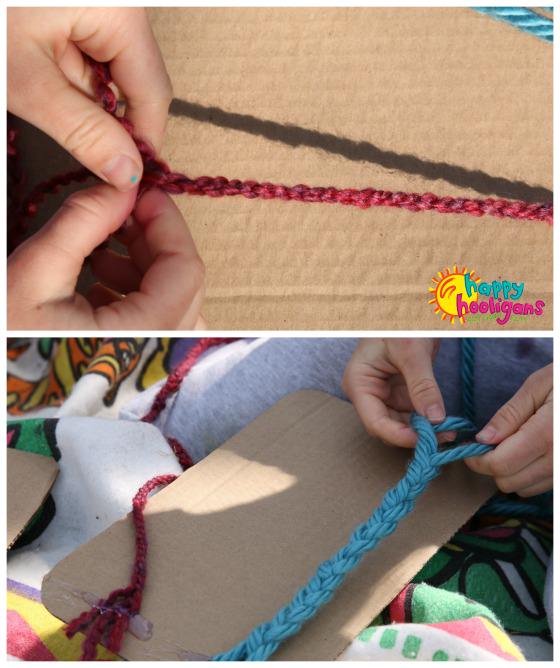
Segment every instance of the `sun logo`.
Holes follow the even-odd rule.
[[[428,290],[433,295],[428,304],[435,304],[434,311],[435,314],[441,314],[441,319],[444,320],[449,317],[451,324],[454,324],[456,318],[458,318],[460,323],[464,325],[465,321],[464,316],[459,316],[457,305],[457,294],[461,293],[463,302],[470,303],[478,300],[478,292],[473,291],[469,297],[466,293],[465,284],[465,275],[470,273],[470,279],[476,283],[480,283],[480,278],[477,277],[464,266],[460,271],[456,265],[451,270],[449,267],[438,273],[437,277],[432,277],[432,281],[436,285]]]

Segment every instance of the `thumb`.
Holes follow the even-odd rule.
[[[94,249],[120,227],[132,210],[135,200],[135,191],[122,193],[106,185],[99,185],[72,194],[53,217],[32,237],[19,246],[8,259],[8,284],[9,302],[15,307],[26,308],[70,298],[74,293],[77,280],[84,262]]]
[[[18,95],[12,107],[14,113],[39,128],[51,137],[77,160],[103,180],[122,191],[132,190],[140,181],[143,169],[141,156],[131,136],[118,121],[87,96],[72,85],[57,66],[49,60],[40,67],[41,78],[36,80],[26,89],[25,102],[18,103]]]
[[[528,377],[519,389],[494,415],[491,419],[477,435],[477,440],[484,443],[495,444],[499,443],[519,430],[522,425],[528,421],[531,417],[544,402],[548,393],[552,388],[552,368],[544,367]],[[550,381],[545,380],[548,374]]]
[[[433,372],[433,362],[430,352],[421,341],[412,340],[398,346],[392,356],[395,364],[399,369],[405,380],[410,398],[415,410],[433,422],[441,422],[445,417],[445,409],[442,396]]]

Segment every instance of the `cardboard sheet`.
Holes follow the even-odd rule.
[[[128,633],[121,654],[129,660],[171,660],[207,657],[235,645],[257,624],[271,618],[313,574],[319,564],[343,545],[356,525],[367,518],[390,486],[403,476],[411,451],[385,446],[368,437],[350,404],[316,391],[290,394],[148,502],[147,531],[149,546],[147,583],[141,614],[154,625],[150,640],[139,640]],[[299,634],[281,646],[274,659],[333,660],[495,490],[492,480],[473,474],[461,461],[449,466],[420,499],[414,512],[352,572],[333,600]],[[129,580],[134,548],[133,524],[127,517],[59,563],[43,580],[42,600],[51,613],[67,621],[89,607],[85,601],[102,597]]]
[[[282,183],[382,189],[464,197],[502,197],[536,202],[552,200],[552,45],[467,8],[321,8],[160,8],[150,10],[150,17],[173,83],[175,96],[163,154],[173,168],[192,176],[208,175]],[[485,281],[504,280],[526,283],[522,302],[545,301],[544,315],[510,322],[507,329],[552,328],[552,228],[544,223],[376,208],[365,211],[350,207],[230,198],[214,199],[183,196],[177,199],[208,269],[204,313],[211,329],[450,329],[449,320],[441,321],[428,304],[431,279],[448,266],[468,267]],[[39,179],[55,170],[56,161],[40,149],[35,132],[27,147],[37,164],[31,169]],[[465,329],[498,329],[494,319],[469,320]]]
[[[33,453],[7,448],[7,544],[8,550],[14,544],[43,502],[55,481],[58,471],[58,467],[54,459]]]

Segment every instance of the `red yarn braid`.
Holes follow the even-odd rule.
[[[170,474],[158,476],[145,483],[134,497],[132,504],[132,514],[136,537],[136,547],[134,564],[130,583],[127,587],[114,590],[106,599],[102,599],[89,610],[70,622],[65,628],[66,637],[72,638],[76,633],[81,632],[86,634],[82,647],[82,660],[96,660],[97,645],[102,642],[111,652],[118,653],[124,634],[128,628],[132,617],[139,613],[146,579],[147,540],[143,513],[149,493],[158,487],[167,485],[178,477]]]
[[[479,217],[486,215],[502,218],[506,217],[521,220],[553,222],[553,203],[532,203],[493,198],[475,199],[446,196],[442,197],[429,193],[420,194],[379,190],[372,188],[361,189],[326,187],[311,187],[303,184],[290,186],[255,181],[203,176],[192,179],[185,175],[171,171],[167,164],[156,156],[150,145],[134,135],[132,124],[127,119],[117,116],[117,98],[110,87],[111,79],[109,65],[90,61],[93,69],[93,78],[95,95],[105,110],[116,118],[133,137],[143,160],[143,175],[139,189],[139,196],[148,189],[158,188],[171,194],[186,194],[216,197],[241,195],[249,199],[278,199],[314,203],[318,202],[354,206],[364,209],[376,206],[402,208],[411,211],[436,211],[442,213],[461,213]],[[22,208],[19,225],[23,231],[25,218],[34,214],[44,197],[75,181],[83,181],[91,175],[85,168],[54,177],[36,186]]]
[[[148,544],[144,516],[144,512],[150,492],[159,487],[166,486],[178,478],[174,474],[157,476],[145,483],[136,494],[132,503],[132,517],[135,530],[135,556],[130,583],[127,587],[114,590],[106,599],[101,599],[87,611],[68,623],[65,629],[66,635],[71,639],[78,631],[86,634],[82,649],[81,660],[95,660],[99,643],[103,644],[112,652],[119,653],[124,634],[128,629],[132,618],[140,612],[147,571],[146,564]],[[169,376],[157,394],[148,413],[141,420],[152,424],[164,409],[169,398],[178,391],[184,378],[190,371],[203,353],[211,347],[236,340],[232,338],[203,338],[196,343]],[[190,467],[193,463],[188,453],[175,438],[167,437],[168,442],[184,470]]]
[[[7,126],[7,208],[8,213],[7,218],[8,240],[11,241],[14,237],[14,232],[17,232],[18,223],[24,204],[24,189],[25,181],[20,164],[16,145],[17,137],[17,131],[13,126],[11,120],[11,115],[8,113]]]

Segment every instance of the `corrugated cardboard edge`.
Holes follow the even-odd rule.
[[[10,549],[25,529],[34,515],[41,506],[53,485],[58,473],[58,467],[54,459],[49,457],[8,447],[7,457],[7,548]]]

